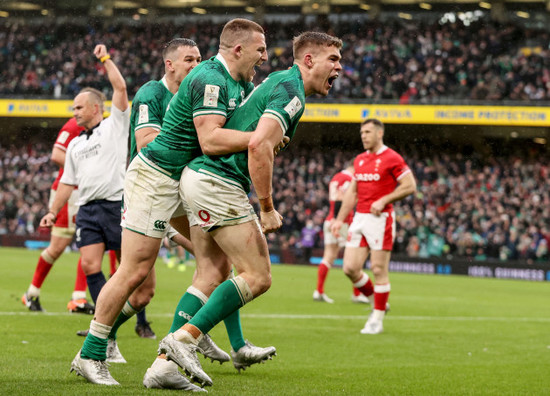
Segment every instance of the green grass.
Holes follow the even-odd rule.
[[[273,266],[273,289],[241,310],[245,336],[257,345],[277,347],[278,356],[265,364],[253,366],[240,374],[229,364],[213,364],[202,359],[204,369],[215,382],[208,392],[213,395],[546,395],[550,388],[550,283],[392,273],[391,313],[386,317],[384,334],[373,336],[359,334],[368,313],[368,307],[350,303],[351,286],[340,269],[329,274],[325,292],[337,301],[332,305],[312,302],[311,295],[316,283],[316,268],[299,266]],[[19,300],[31,280],[39,253],[18,249],[1,248],[0,253],[0,340],[0,395],[104,395],[171,394],[175,391],[147,390],[141,384],[142,377],[156,355],[157,341],[138,338],[134,332],[134,319],[119,331],[119,346],[129,364],[111,366],[111,373],[123,386],[109,387],[93,385],[69,372],[70,362],[84,341],[74,333],[88,326],[91,316],[67,314],[65,310],[74,282],[76,254],[65,254],[56,264],[42,288],[41,302],[48,314],[29,313]],[[169,329],[173,310],[182,293],[190,283],[192,271],[180,272],[169,269],[159,260],[157,270],[157,293],[146,312],[159,338]],[[223,325],[210,332],[216,342],[228,352],[230,348]]]

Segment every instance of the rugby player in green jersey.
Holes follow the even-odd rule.
[[[288,70],[273,73],[246,98],[227,123],[227,127],[248,131],[251,136],[247,149],[235,154],[218,156],[206,155],[197,157],[184,169],[179,189],[190,210],[191,237],[198,262],[221,262],[224,256],[237,268],[238,276],[224,282],[215,289],[206,303],[186,325],[168,336],[181,342],[187,349],[187,353],[173,359],[183,368],[202,337],[229,314],[268,290],[271,284],[270,261],[268,249],[264,233],[274,232],[282,226],[282,216],[275,210],[272,197],[273,147],[285,136],[292,138],[304,109],[306,96],[316,93],[326,96],[342,68],[340,63],[342,43],[340,39],[319,32],[306,32],[295,38],[293,45],[295,64]],[[261,209],[259,223],[247,196],[251,182],[259,198]]]
[[[159,250],[161,240],[169,223],[184,235],[188,224],[186,216],[180,215],[179,180],[186,158],[184,150],[200,153],[199,136],[205,152],[212,154],[223,154],[244,150],[248,147],[249,133],[220,128],[250,90],[255,67],[267,60],[264,31],[258,24],[244,19],[235,19],[226,24],[220,38],[220,50],[217,56],[200,64],[188,75],[169,105],[159,135],[136,156],[130,165],[126,174],[124,195],[126,208],[123,216],[122,257],[119,269],[102,292],[103,303],[98,303],[95,317],[90,326],[90,332],[95,338],[88,343],[88,348],[93,349],[108,337],[117,316],[121,311],[130,295],[145,279],[153,266]],[[218,267],[227,268],[226,260],[222,263],[213,263],[209,266],[198,266],[193,288],[195,296],[200,303],[204,302],[215,285],[209,278],[209,272],[216,276],[220,274]],[[184,368],[201,383],[211,385],[211,379],[204,372],[193,350],[194,360]],[[105,366],[97,364],[103,372],[96,374],[107,379],[101,382],[110,385],[118,384],[111,376]],[[101,364],[104,352],[93,356]],[[229,270],[217,283],[228,278]]]

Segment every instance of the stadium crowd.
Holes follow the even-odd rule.
[[[486,157],[474,152],[467,155],[444,150],[432,151],[427,155],[412,151],[409,146],[405,158],[415,175],[418,185],[417,194],[395,204],[398,232],[395,245],[395,253],[415,257],[459,257],[477,260],[522,260],[530,262],[549,261],[550,227],[550,159],[532,152]],[[313,221],[314,228],[319,231],[315,247],[322,247],[322,223],[328,211],[327,185],[331,177],[344,167],[346,161],[358,153],[297,147],[291,145],[288,150],[277,157],[274,169],[274,200],[279,211],[284,217],[282,230],[268,236],[271,247],[301,250],[301,235],[308,219]],[[57,171],[49,161],[49,147],[43,143],[35,146],[0,148],[0,234],[30,235],[39,231],[37,222],[48,210],[49,189]],[[251,200],[257,204],[256,196],[252,195]]]
[[[301,31],[319,28],[342,38],[345,44],[342,55],[344,71],[328,96],[339,101],[358,99],[368,102],[432,103],[462,100],[492,100],[533,101],[550,100],[550,32],[510,24],[502,25],[483,19],[466,26],[462,22],[444,23],[409,22],[397,19],[392,22],[343,20],[336,24],[324,18],[313,22],[289,18],[286,22],[272,21],[265,23],[270,58],[257,75],[256,82],[261,81],[270,71],[287,69],[292,63],[290,38]],[[89,55],[89,49],[99,42],[117,50],[113,55],[127,81],[130,99],[144,82],[162,77],[163,69],[160,46],[174,37],[188,37],[197,42],[205,60],[217,52],[219,24],[206,19],[201,21],[171,22],[100,22],[96,20],[58,23],[24,24],[7,20],[0,23],[0,64],[9,66],[0,70],[0,95],[9,96],[18,95],[72,98],[83,86],[92,86],[104,90],[109,89],[105,79],[97,78],[98,64]]]

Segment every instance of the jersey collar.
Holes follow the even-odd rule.
[[[383,146],[374,154],[377,155],[378,155],[382,153],[387,149],[389,148],[385,145],[381,145]],[[369,154],[372,152],[369,150],[365,151]]]
[[[99,126],[101,122],[91,128],[86,130],[84,130],[78,135],[81,136],[86,135],[86,137],[87,141],[97,127]]]
[[[215,58],[222,64],[228,73],[230,76],[231,74],[228,65],[226,61],[220,53],[218,53]]]
[[[168,91],[169,89],[167,83],[166,76],[167,75],[164,75],[161,80],[161,83],[165,86]]]

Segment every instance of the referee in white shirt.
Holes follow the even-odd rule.
[[[50,227],[54,224],[58,213],[67,201],[75,185],[79,188],[78,212],[76,220],[76,243],[80,250],[82,261],[82,267],[86,275],[91,296],[95,304],[101,288],[107,282],[100,268],[105,250],[115,250],[120,259],[121,235],[121,204],[128,149],[130,110],[125,80],[107,51],[105,45],[101,44],[95,47],[94,56],[103,63],[113,90],[112,104],[109,118],[103,118],[105,96],[98,90],[91,88],[84,88],[74,99],[73,112],[78,125],[86,128],[79,137],[72,140],[67,149],[64,173],[60,181],[58,190],[49,212],[41,219],[40,226]]]

